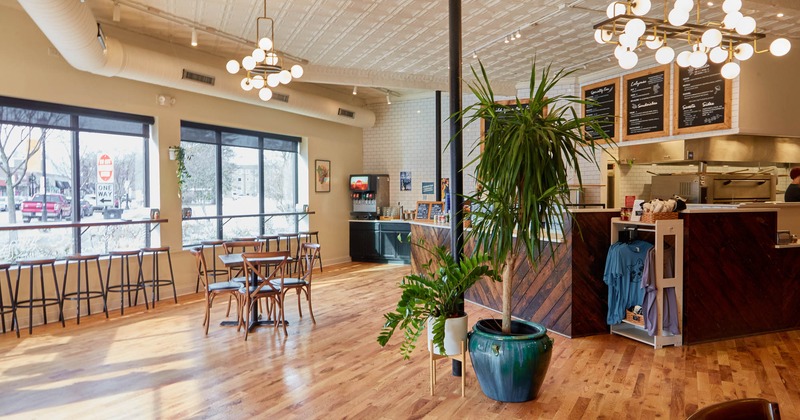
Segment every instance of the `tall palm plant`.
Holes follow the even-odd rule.
[[[571,95],[553,95],[550,91],[572,73],[561,70],[552,75],[549,66],[543,69],[537,84],[535,62],[532,67],[530,79],[530,95],[526,103],[518,98],[513,104],[505,105],[496,103],[485,68],[480,63],[480,76],[472,69],[476,82],[468,84],[478,101],[455,116],[463,119],[465,128],[481,120],[486,120],[486,131],[476,147],[482,146],[482,152],[471,164],[477,162],[475,172],[477,191],[467,199],[474,205],[472,229],[467,232],[467,238],[474,238],[477,249],[488,254],[497,272],[502,272],[503,288],[502,332],[508,334],[511,330],[511,304],[512,276],[515,270],[515,256],[522,251],[534,266],[547,243],[552,254],[554,234],[564,234],[563,217],[564,205],[569,193],[568,178],[570,169],[575,171],[578,182],[583,185],[579,163],[583,159],[597,164],[597,143],[584,134],[590,129],[610,141],[600,126],[608,117],[589,116],[581,118],[574,108],[584,104],[593,104]]]

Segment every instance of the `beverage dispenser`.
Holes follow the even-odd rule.
[[[389,205],[389,175],[385,174],[356,174],[350,176],[350,191],[352,202],[351,218],[359,220],[373,220],[378,219],[379,213],[378,209]]]

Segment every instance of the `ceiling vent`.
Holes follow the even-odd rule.
[[[182,75],[182,79],[187,79],[196,81],[213,86],[214,86],[215,82],[215,78],[211,76],[204,75],[187,70],[183,69]]]
[[[338,115],[353,119],[355,118],[355,113],[356,112],[347,110],[340,108],[338,110]]]
[[[282,94],[274,92],[273,91],[273,95],[271,99],[280,101],[286,103],[290,102],[289,101],[289,95]]]

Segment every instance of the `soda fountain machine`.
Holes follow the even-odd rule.
[[[379,209],[389,205],[389,175],[385,174],[355,174],[350,176],[350,191],[352,202],[351,219],[356,220],[375,220],[379,218]]]

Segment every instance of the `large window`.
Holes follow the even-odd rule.
[[[0,223],[25,229],[0,231],[0,260],[13,261],[26,258],[59,257],[78,252],[103,253],[113,249],[149,246],[149,231],[145,225],[106,227],[66,227],[72,222],[124,218],[147,218],[149,204],[147,168],[145,158],[153,119],[147,117],[0,97],[0,212]],[[65,227],[35,228],[43,223],[61,225]]]
[[[299,219],[296,215],[268,216],[272,214],[297,212],[298,199],[297,174],[299,138],[266,133],[212,126],[182,121],[181,136],[181,145],[185,150],[185,163],[190,176],[185,183],[182,190],[183,207],[191,209],[192,218],[183,221],[183,246],[195,245],[204,240],[249,237],[265,234],[297,231]]]

